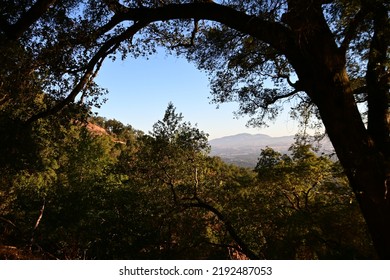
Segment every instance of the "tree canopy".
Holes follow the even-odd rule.
[[[99,105],[105,92],[94,83],[94,78],[105,59],[153,54],[158,46],[163,46],[171,52],[183,55],[210,73],[213,98],[215,102],[237,101],[240,105],[239,113],[252,115],[251,125],[264,125],[268,118],[274,119],[285,100],[294,100],[293,107],[294,114],[306,117],[313,115],[321,120],[354,191],[380,257],[390,259],[390,209],[388,188],[390,175],[389,48],[389,4],[382,0],[358,0],[354,1],[334,0],[270,0],[248,1],[232,0],[216,2],[210,1],[114,1],[37,0],[33,1],[1,1],[0,32],[1,42],[0,99],[1,119],[13,124],[0,129],[11,137],[3,139],[2,152],[10,158],[32,141],[25,136],[37,121],[58,114],[71,118],[89,111],[88,106]],[[22,165],[28,163],[28,150],[18,154]]]
[[[35,164],[22,167],[10,164],[1,168],[0,209],[0,257],[10,259],[40,258],[51,259],[256,259],[361,259],[375,257],[367,230],[354,198],[338,165],[324,156],[317,156],[308,145],[294,144],[292,156],[283,155],[269,148],[262,151],[255,171],[226,164],[221,159],[206,155],[204,147],[205,134],[185,121],[173,105],[169,104],[162,120],[157,121],[152,132],[147,135],[117,121],[91,116],[88,124],[72,121],[66,125],[57,124],[45,119],[35,125],[30,138],[36,146]],[[98,124],[107,129],[106,134],[92,126]],[[338,219],[331,218],[337,214]]]

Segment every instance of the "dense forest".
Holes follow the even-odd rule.
[[[291,148],[291,155],[283,155],[269,148],[259,151],[259,162],[254,170],[228,165],[218,158],[208,156],[207,134],[186,122],[170,103],[162,120],[156,122],[151,132],[146,134],[118,121],[90,115],[85,121],[49,118],[38,122],[31,127],[28,134],[18,134],[29,139],[3,138],[2,156],[0,205],[1,257],[11,259],[190,259],[333,259],[375,258],[369,235],[353,194],[338,162],[330,159],[329,155],[317,156],[310,144],[298,140]],[[15,135],[20,127],[7,123],[3,120],[2,135]]]
[[[390,259],[390,61],[389,2],[384,0],[230,0],[207,1],[187,0],[0,0],[0,251],[2,258],[97,259],[189,259],[292,259],[371,258]],[[162,48],[169,55],[184,57],[209,75],[212,103],[237,102],[238,108],[236,114],[250,116],[249,126],[262,127],[275,119],[284,107],[291,107],[291,117],[299,120],[303,127],[322,127],[334,148],[336,157],[318,154],[304,135],[299,135],[286,156],[268,148],[260,150],[256,168],[252,170],[226,164],[221,159],[209,156],[208,135],[184,120],[173,104],[169,104],[165,114],[147,135],[115,120],[110,120],[91,114],[92,108],[103,105],[107,91],[94,81],[105,60],[146,58]]]

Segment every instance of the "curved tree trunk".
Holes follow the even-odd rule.
[[[374,138],[365,127],[357,107],[346,71],[344,67],[336,68],[323,67],[329,71],[317,72],[313,76],[307,72],[301,73],[300,78],[304,83],[312,100],[317,106],[327,133],[350,182],[366,221],[379,257],[383,259],[390,259],[390,193],[388,189],[390,185],[389,178],[390,170],[388,165],[389,161],[387,154],[383,149],[383,145],[378,145]],[[338,62],[337,52],[323,60]]]
[[[334,147],[340,161],[347,175],[366,221],[379,257],[383,259],[390,259],[390,194],[388,190],[389,184],[388,176],[389,172],[389,167],[386,163],[387,160],[384,154],[366,130],[357,111],[357,107],[347,86],[341,87],[339,81],[333,83],[323,82],[320,86],[324,91],[317,91],[318,100],[316,100],[321,116],[329,137]],[[320,98],[326,93],[327,98]]]
[[[288,55],[288,59],[295,69],[305,91],[318,108],[323,124],[349,180],[369,229],[379,258],[390,259],[390,193],[388,189],[390,185],[389,144],[390,115],[388,106],[389,96],[389,89],[385,64],[388,44],[385,40],[384,31],[388,17],[386,12],[375,11],[374,24],[374,30],[367,72],[368,111],[368,129],[364,123],[356,103],[346,69],[346,56],[345,49],[338,47],[325,19],[320,5],[310,5],[305,8],[298,4],[304,4],[308,1],[289,1],[289,11],[284,15],[284,20],[291,28],[295,37],[295,47],[297,51]]]

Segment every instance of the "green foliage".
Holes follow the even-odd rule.
[[[182,150],[188,151],[201,152],[207,152],[209,148],[207,140],[208,135],[198,129],[196,126],[192,127],[190,123],[182,122],[183,118],[182,114],[177,114],[175,111],[176,109],[172,103],[169,103],[162,121],[158,121],[153,127],[152,135],[158,142],[169,143],[174,145]]]
[[[149,136],[116,121],[97,117],[89,119],[108,130],[106,134],[80,121],[41,120],[29,129],[28,137],[33,148],[27,147],[26,152],[34,151],[30,159],[21,157],[14,163],[8,159],[1,169],[0,244],[19,247],[18,255],[3,255],[8,258],[112,259],[226,259],[238,254],[245,258],[245,245],[259,257],[271,259],[320,258],[369,258],[373,256],[363,222],[339,165],[322,156],[317,156],[308,145],[293,145],[289,155],[283,155],[269,148],[262,150],[255,171],[226,164],[218,158],[208,156],[207,135],[184,120],[169,103],[163,119],[155,124]]]
[[[275,118],[286,100],[293,104],[292,113],[306,127],[312,116],[322,118],[355,191],[360,189],[380,196],[368,197],[367,202],[382,201],[382,206],[362,205],[373,222],[372,234],[388,228],[388,202],[383,196],[383,181],[388,177],[389,135],[388,101],[389,33],[387,29],[389,4],[384,0],[366,1],[297,1],[267,0],[251,1],[229,0],[217,4],[187,1],[162,2],[158,1],[1,1],[0,10],[0,225],[2,244],[27,248],[29,254],[39,252],[39,257],[84,258],[227,258],[227,246],[242,253],[253,251],[261,258],[360,258],[372,256],[364,227],[339,166],[323,156],[317,156],[310,146],[298,144],[292,147],[289,155],[283,155],[269,148],[262,151],[255,171],[228,166],[219,159],[208,157],[207,135],[189,123],[169,104],[163,120],[156,123],[150,135],[145,135],[117,121],[90,117],[90,106],[100,107],[105,92],[93,81],[106,58],[147,56],[161,45],[188,58],[210,74],[214,103],[239,102],[238,115],[247,114],[251,117],[250,125],[260,126]],[[107,130],[99,135],[87,128],[91,119]],[[365,103],[367,110],[358,111],[356,102]],[[388,243],[376,239],[377,249]]]
[[[256,170],[259,180],[258,192],[262,214],[261,218],[266,226],[261,227],[265,240],[264,248],[271,258],[310,258],[331,259],[348,258],[349,259],[375,257],[369,243],[364,244],[364,240],[368,240],[367,230],[353,194],[349,189],[347,179],[340,171],[338,163],[332,162],[328,157],[315,155],[310,145],[295,144],[290,148],[291,156],[281,154],[269,148],[262,150]],[[331,218],[337,215],[337,219]],[[350,217],[354,217],[353,223]]]

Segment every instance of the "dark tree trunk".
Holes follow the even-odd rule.
[[[299,79],[306,92],[317,106],[327,133],[350,182],[352,188],[356,196],[369,230],[379,258],[384,259],[390,259],[390,189],[389,176],[390,172],[389,159],[389,117],[388,108],[389,90],[387,82],[380,78],[380,74],[386,78],[385,67],[370,70],[370,65],[385,65],[387,45],[382,42],[383,33],[380,27],[387,18],[387,14],[382,12],[382,18],[377,18],[378,25],[374,32],[372,58],[369,62],[367,82],[367,87],[372,88],[369,94],[369,120],[368,129],[366,128],[354,98],[346,68],[345,52],[337,46],[332,33],[329,29],[320,7],[313,5],[305,9],[296,5],[307,1],[289,1],[289,10],[284,17],[284,21],[290,26],[295,35],[295,46],[297,51],[291,53],[288,58],[298,74]]]
[[[334,147],[340,161],[344,168],[366,221],[379,257],[383,259],[390,259],[390,194],[388,191],[388,180],[387,176],[389,169],[386,163],[386,159],[380,148],[376,144],[365,128],[363,124],[352,95],[346,81],[344,82],[337,80],[332,83],[329,81],[318,82],[317,97],[316,103],[319,109],[321,117],[326,128],[327,133]]]
[[[327,71],[311,74],[306,71],[300,73],[300,80],[303,81],[312,100],[317,106],[327,133],[350,182],[352,188],[356,196],[372,237],[378,256],[383,259],[390,259],[390,190],[388,158],[382,149],[383,145],[378,145],[364,125],[356,104],[345,69],[342,68],[338,71]],[[336,58],[337,54],[328,57],[328,61]]]

